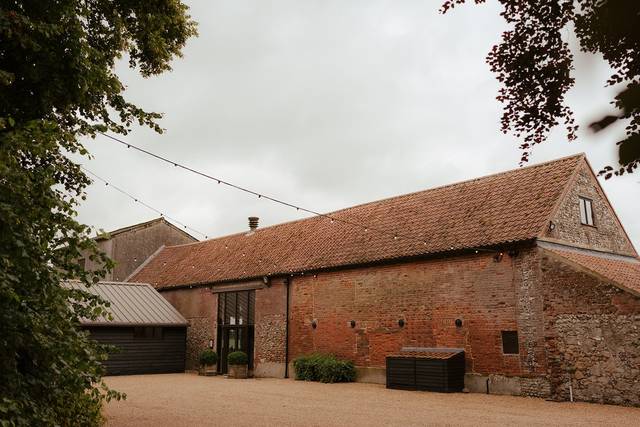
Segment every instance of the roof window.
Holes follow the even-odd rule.
[[[585,225],[594,226],[594,222],[592,206],[592,200],[583,197],[579,197],[580,214],[580,218],[581,224]]]

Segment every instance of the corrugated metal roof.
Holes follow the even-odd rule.
[[[120,282],[100,282],[87,288],[80,282],[69,282],[65,285],[74,289],[85,290],[101,297],[111,304],[109,308],[112,318],[111,320],[102,317],[95,320],[81,319],[82,324],[88,326],[139,326],[143,325],[164,326],[179,326],[188,324],[187,320],[164,298],[152,287],[148,284]]]

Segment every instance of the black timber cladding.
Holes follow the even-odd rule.
[[[81,326],[90,333],[91,337],[100,343],[115,347],[104,364],[108,375],[139,374],[184,372],[186,355],[186,328],[188,323],[170,303],[148,284],[109,282],[100,282],[87,289],[79,281],[65,284],[69,288],[85,290],[99,296],[110,303],[109,309],[112,318],[103,317],[94,320],[81,318]]]
[[[169,373],[184,372],[186,352],[186,327],[113,327],[101,326],[87,328],[91,337],[102,344],[108,344],[116,347],[116,352],[110,352],[108,359],[104,363],[108,375],[151,374],[156,373]],[[149,329],[154,330],[151,334],[137,333],[136,329]]]
[[[464,351],[451,349],[427,349],[438,351],[424,352],[414,352],[389,356],[386,359],[386,382],[387,388],[399,389],[433,391],[438,392],[459,392],[464,389],[465,360]]]

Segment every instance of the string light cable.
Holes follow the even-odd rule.
[[[80,166],[81,169],[103,183],[107,186],[119,192],[134,201],[157,213],[161,216],[181,226],[185,229],[189,230],[202,236],[206,239],[208,239],[208,235],[172,217],[167,215],[162,211],[144,202],[127,191],[117,186],[91,171],[84,166]],[[269,266],[268,275],[271,275],[273,269],[273,273],[280,272],[293,275],[293,270],[284,268],[280,266],[268,257],[263,257],[257,260],[261,265],[263,262]],[[244,252],[240,256],[245,257]],[[227,244],[224,249],[228,249]]]
[[[393,237],[394,241],[401,238],[415,241],[427,246],[428,242],[423,239],[413,236],[389,231],[345,219],[294,204],[275,197],[264,194],[243,186],[238,185],[219,177],[213,176],[180,163],[154,153],[108,134],[101,132],[97,132],[107,138],[122,145],[174,166],[231,188],[275,203],[320,217],[328,219],[332,222],[337,222],[361,228],[366,232],[372,231]],[[471,247],[469,249],[478,253],[479,251],[495,253],[499,251],[483,248],[475,248]],[[455,246],[449,249],[454,250]]]
[[[143,201],[138,197],[133,195],[121,188],[117,186],[84,167],[85,166],[80,166],[81,169],[92,176],[96,179],[102,182],[107,186],[117,191],[131,199],[135,202],[153,211],[163,217],[179,225],[186,230],[193,232],[202,236],[206,239],[208,238],[208,235],[200,231],[195,229],[171,216],[167,215],[162,211],[148,204]]]

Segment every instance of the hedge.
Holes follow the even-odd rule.
[[[339,359],[333,355],[316,353],[308,355],[300,356],[294,360],[294,365],[296,380],[317,381],[325,383],[344,382],[351,382],[355,381],[356,375],[355,367],[352,361],[344,360]]]
[[[229,365],[244,365],[248,364],[248,358],[247,354],[241,351],[236,351],[228,354],[227,361]]]

